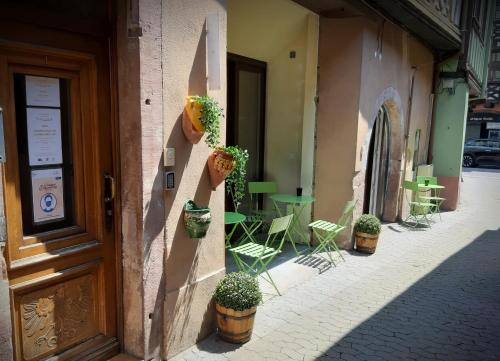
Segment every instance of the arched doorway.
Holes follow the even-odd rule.
[[[383,217],[385,210],[385,204],[388,182],[390,154],[390,122],[387,111],[383,105],[379,110],[376,117],[371,134],[368,152],[365,177],[365,189],[363,207],[363,213],[368,213],[373,214],[380,218]]]

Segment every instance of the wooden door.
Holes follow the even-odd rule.
[[[115,251],[115,215],[112,118],[110,79],[107,46],[97,47],[91,52],[77,52],[0,40],[0,105],[3,109],[6,155],[3,178],[3,186],[7,235],[7,258],[10,287],[14,350],[16,360],[67,359],[73,358],[95,360],[104,359],[118,351],[117,332],[117,300]],[[65,34],[67,44],[70,35]]]

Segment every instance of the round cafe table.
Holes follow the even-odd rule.
[[[284,194],[274,194],[269,197],[273,202],[277,212],[280,217],[284,216],[286,212],[282,212],[280,209],[279,204],[290,205],[292,209],[293,216],[291,225],[288,233],[288,237],[297,255],[299,255],[294,240],[294,234],[297,238],[310,246],[310,238],[308,234],[308,230],[306,231],[300,226],[300,217],[306,206],[311,204],[315,201],[314,197],[307,195],[300,196]]]

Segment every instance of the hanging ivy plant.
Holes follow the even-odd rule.
[[[247,149],[242,149],[238,146],[225,146],[220,148],[223,151],[231,154],[235,163],[235,167],[232,172],[228,175],[226,179],[227,191],[232,197],[235,208],[237,209],[243,198],[245,194],[246,177],[247,169],[247,162],[249,157]]]
[[[206,136],[205,140],[208,145],[213,149],[217,147],[220,142],[220,117],[223,116],[223,111],[222,109],[216,100],[208,96],[204,95],[205,96],[194,96],[191,98],[201,105],[201,118],[200,120],[205,130]]]

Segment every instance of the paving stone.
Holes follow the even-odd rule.
[[[500,216],[500,170],[475,169],[464,172],[460,209],[454,212],[443,212],[441,221],[436,216],[431,229],[414,231],[397,224],[384,224],[377,252],[369,256],[344,251],[345,261],[286,290],[283,296],[270,298],[258,309],[253,340],[237,349],[220,347],[213,336],[172,359],[176,361],[191,359],[215,361],[220,360],[356,360],[384,361],[395,360],[500,360]],[[305,266],[294,264],[294,272]],[[280,265],[273,267],[273,272],[280,272]]]

